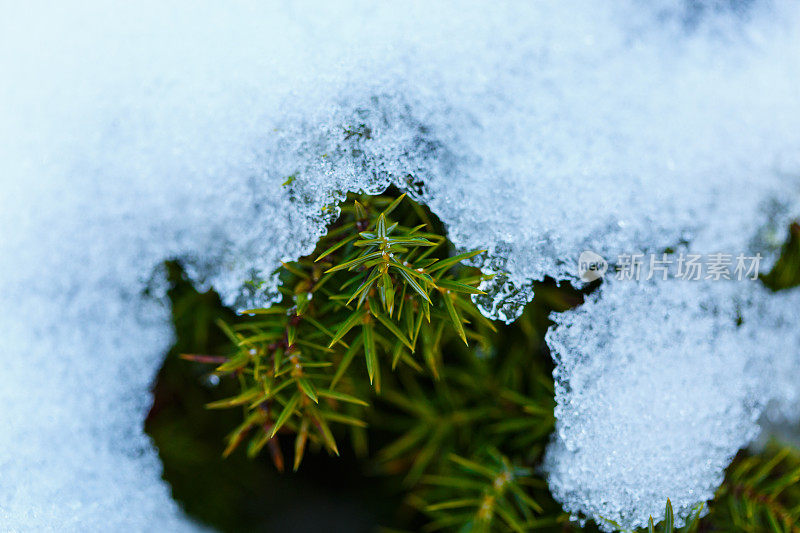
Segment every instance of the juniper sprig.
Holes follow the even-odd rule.
[[[283,455],[275,436],[280,432],[295,434],[294,469],[299,466],[309,440],[338,455],[338,447],[330,424],[342,424],[357,428],[366,426],[364,410],[372,391],[380,392],[383,369],[405,365],[418,372],[426,371],[438,378],[442,361],[438,346],[444,335],[456,335],[465,344],[479,341],[492,324],[479,313],[468,297],[483,293],[476,287],[485,277],[474,271],[456,268],[461,262],[483,252],[478,250],[447,257],[446,240],[410,207],[394,221],[391,217],[404,201],[404,195],[392,200],[385,197],[368,197],[344,206],[339,220],[318,245],[319,252],[295,262],[283,264],[280,270],[282,301],[272,307],[246,310],[242,319],[232,324],[220,323],[236,350],[228,357],[222,358],[191,354],[181,356],[192,361],[218,363],[216,374],[236,376],[242,389],[237,396],[213,402],[208,408],[242,407],[245,421],[228,437],[227,456],[249,436],[248,455],[256,455],[267,445],[277,468],[283,469]],[[412,227],[400,223],[405,219],[423,222]],[[360,379],[365,369],[368,380]],[[353,365],[360,360],[364,366]]]

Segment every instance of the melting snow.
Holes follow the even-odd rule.
[[[576,283],[576,257],[587,248],[607,257],[679,246],[699,252],[761,252],[773,258],[787,220],[800,214],[800,9],[791,2],[630,2],[608,7],[595,2],[508,4],[472,9],[421,2],[399,7],[362,2],[221,7],[211,2],[168,7],[154,1],[130,7],[90,3],[5,6],[0,29],[0,355],[5,376],[0,392],[0,523],[9,530],[195,529],[170,498],[155,451],[141,429],[150,400],[148,388],[172,338],[158,265],[166,258],[182,258],[199,284],[214,286],[230,305],[266,304],[274,290],[270,274],[279,261],[309,252],[331,215],[330,207],[349,190],[379,191],[394,182],[431,206],[446,224],[456,245],[490,249],[484,269],[504,273],[481,305],[486,313],[510,322],[533,296],[530,284],[546,275]],[[797,421],[800,391],[790,378],[799,366],[798,290],[773,296],[754,283],[608,281],[583,307],[557,317],[548,339],[557,362],[558,427],[545,462],[552,490],[571,512],[632,527],[660,514],[668,496],[683,517],[693,504],[711,497],[731,456],[758,434],[757,419],[766,410],[771,420]]]

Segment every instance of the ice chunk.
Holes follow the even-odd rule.
[[[700,251],[770,249],[781,239],[776,231],[759,231],[774,212],[776,227],[800,212],[798,198],[800,9],[793,2],[708,3],[713,9],[688,8],[685,2],[562,5],[561,1],[465,8],[420,1],[403,6],[358,2],[245,5],[139,3],[129,7],[91,2],[6,5],[0,26],[0,353],[5,379],[0,391],[0,521],[5,529],[125,530],[190,528],[159,478],[159,464],[140,427],[150,399],[147,388],[172,338],[156,274],[163,259],[180,258],[198,284],[213,285],[231,305],[265,304],[275,289],[271,273],[280,260],[309,252],[345,192],[398,185],[432,206],[459,247],[490,249],[484,269],[502,273],[482,307],[490,315],[512,321],[532,296],[531,282],[546,277],[575,281],[575,258],[586,248],[602,255],[663,249],[685,242]],[[789,343],[796,333],[796,295],[768,296],[705,284],[636,286],[609,283],[585,309],[568,314],[550,338],[559,360],[559,430],[547,459],[555,494],[573,511],[635,523],[664,507],[662,488],[683,511],[713,491],[728,457],[755,433],[754,420],[768,399],[781,416],[796,417],[796,391],[784,370],[795,366]],[[694,400],[719,442],[657,440],[643,428],[699,434],[699,426],[683,427],[689,400]],[[602,453],[623,458],[618,471],[599,472],[589,461]],[[741,302],[742,327],[731,326],[731,298]],[[647,364],[659,362],[668,356],[677,363],[658,376]],[[768,395],[761,380],[771,372],[781,378]],[[647,390],[658,377],[669,377],[669,386]],[[655,490],[651,460],[661,468]],[[636,419],[628,399],[642,409]],[[631,362],[623,369],[616,352]]]
[[[685,517],[694,506],[711,499],[732,456],[758,434],[757,419],[768,401],[776,397],[797,407],[797,385],[791,377],[800,363],[800,335],[796,326],[800,301],[800,290],[774,297],[755,282],[744,288],[733,282],[672,281],[650,282],[614,281],[607,283],[580,308],[555,317],[557,324],[547,335],[556,362],[557,434],[549,449],[546,463],[551,489],[569,511],[593,517],[608,528],[612,521],[627,528],[646,525],[647,516],[663,518],[663,502],[670,498],[678,516]]]

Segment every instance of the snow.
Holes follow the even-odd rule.
[[[547,334],[556,361],[557,435],[547,452],[546,465],[552,492],[572,511],[605,518],[627,526],[642,525],[642,516],[663,517],[664,500],[669,497],[677,513],[685,517],[698,503],[711,499],[723,476],[723,471],[737,450],[759,435],[758,419],[770,399],[784,403],[770,408],[797,422],[798,392],[795,376],[800,360],[800,332],[797,327],[800,291],[775,296],[753,283],[744,290],[734,282],[702,282],[672,280],[653,282],[613,282],[606,284],[580,308],[555,318],[558,325]]]
[[[800,9],[790,1],[647,4],[631,0],[608,7],[595,2],[480,5],[337,3],[142,3],[126,6],[95,2],[6,4],[0,28],[0,351],[5,380],[0,394],[0,524],[7,530],[195,529],[170,498],[155,451],[141,428],[150,400],[148,388],[172,339],[159,265],[166,258],[181,258],[198,284],[215,287],[230,305],[267,304],[275,290],[271,273],[280,260],[309,252],[332,214],[328,209],[349,190],[379,191],[393,182],[428,204],[442,219],[457,246],[491,250],[484,269],[503,273],[481,305],[487,314],[511,322],[532,297],[531,282],[547,276],[576,283],[576,257],[587,248],[609,259],[619,253],[659,251],[682,244],[699,253],[760,251],[773,260],[789,219],[800,214],[800,25]],[[710,498],[731,456],[756,436],[761,414],[778,423],[800,418],[800,392],[790,378],[798,366],[798,290],[772,296],[753,282],[608,282],[582,307],[559,316],[547,339],[557,361],[558,426],[545,463],[553,493],[575,515],[609,518],[629,528],[661,514],[668,496],[682,517],[694,503]],[[257,292],[246,288],[250,280],[265,281]],[[345,137],[344,128],[368,134]]]

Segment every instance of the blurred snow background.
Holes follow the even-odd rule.
[[[172,340],[159,265],[167,258],[180,258],[198,283],[215,287],[230,305],[266,304],[271,294],[270,273],[280,261],[310,251],[329,217],[324,210],[351,189],[380,190],[392,182],[432,206],[458,246],[489,248],[486,270],[505,272],[482,307],[491,316],[511,321],[532,296],[529,283],[546,275],[574,282],[576,258],[585,248],[609,256],[683,245],[698,252],[774,252],[789,219],[800,212],[800,7],[789,1],[629,2],[554,2],[485,4],[336,2],[134,4],[3,2],[0,24],[0,355],[4,373],[0,398],[0,525],[9,530],[191,530],[161,479],[157,456],[141,429],[150,400],[148,388]],[[546,464],[554,494],[573,512],[640,526],[649,514],[659,517],[669,496],[680,513],[711,497],[731,456],[757,434],[757,419],[767,406],[772,420],[797,420],[800,404],[793,374],[800,363],[798,290],[772,297],[755,283],[609,283],[581,308],[564,315],[548,338],[557,362],[558,428]],[[266,281],[257,292],[244,286],[250,280]]]

